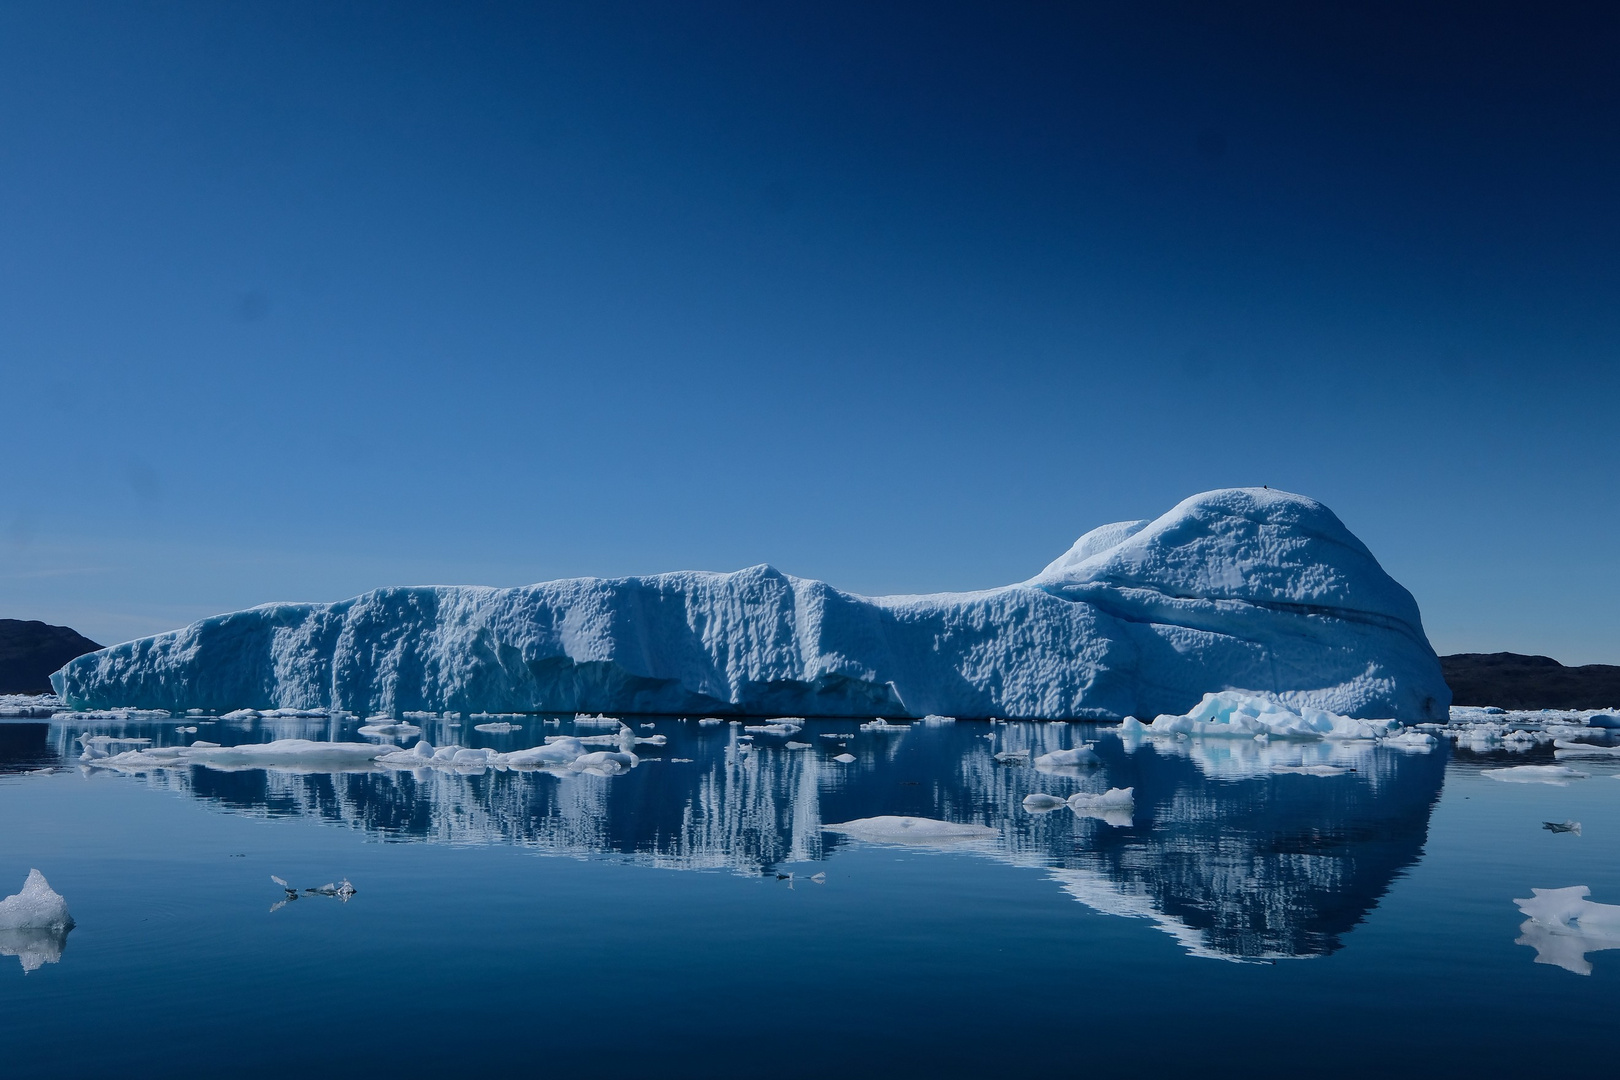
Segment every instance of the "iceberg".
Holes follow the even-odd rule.
[[[44,964],[59,962],[66,943],[67,934],[75,925],[64,898],[53,890],[40,870],[31,869],[20,892],[0,900],[0,956],[17,956],[25,974],[36,970]]]
[[[1590,775],[1564,766],[1550,765],[1525,765],[1480,770],[1481,774],[1491,779],[1503,782],[1522,783],[1544,783],[1559,786],[1567,785],[1568,781],[1586,778]]]
[[[1292,708],[1274,698],[1238,690],[1208,693],[1195,708],[1183,715],[1160,715],[1149,726],[1130,718],[1122,726],[1126,731],[1156,735],[1253,738],[1318,739],[1374,739],[1389,736],[1400,729],[1400,723],[1394,719],[1373,721],[1358,719],[1311,707]]]
[[[1211,692],[1243,690],[1297,710],[1414,721],[1445,719],[1451,698],[1413,598],[1326,506],[1300,495],[1238,487],[1194,495],[1155,520],[1105,525],[1082,536],[1068,552],[1026,582],[978,592],[866,598],[762,565],[731,573],[680,572],[643,577],[569,579],[522,587],[407,587],[382,589],[336,603],[277,603],[235,612],[75,658],[51,677],[57,693],[74,709],[342,710],[364,716],[413,712],[606,712],[692,715],[1092,719],[1185,714]],[[873,721],[862,730],[904,730]]]

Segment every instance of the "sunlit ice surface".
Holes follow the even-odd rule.
[[[1505,1074],[1539,1067],[1554,1030],[1560,1063],[1589,1071],[1612,1060],[1602,1025],[1569,1021],[1605,1008],[1620,985],[1620,833],[1620,757],[1583,751],[1576,780],[1499,784],[1488,770],[1557,764],[1572,741],[1600,747],[1613,737],[1560,730],[1506,744],[1469,735],[1419,749],[1375,742],[1158,737],[1092,724],[560,716],[238,717],[31,717],[0,729],[0,896],[17,892],[36,867],[72,909],[72,929],[0,929],[0,1019],[11,1076],[284,1074],[302,1070],[427,1075],[482,1069],[554,1069],[584,1076],[995,1075],[1012,1069],[1220,1075]],[[317,753],[290,741],[379,748]]]

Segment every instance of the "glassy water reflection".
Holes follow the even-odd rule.
[[[773,874],[786,866],[830,860],[851,840],[825,826],[892,814],[985,826],[995,837],[966,847],[983,858],[1043,869],[1057,886],[1093,911],[1152,921],[1194,955],[1243,961],[1330,954],[1421,852],[1445,773],[1446,754],[1402,752],[1361,743],[1258,743],[1250,740],[1130,741],[1090,725],[939,723],[865,732],[847,721],[811,722],[791,733],[747,733],[743,725],[637,718],[636,734],[665,736],[665,746],[640,746],[641,764],[617,776],[485,769],[351,767],[342,771],[184,767],[141,772],[133,781],[184,793],[223,811],[272,817],[301,816],[353,828],[387,842],[520,845],[555,855],[611,858],[665,868]],[[200,721],[198,734],[179,731],[191,722],[0,726],[0,767],[15,771],[76,765],[80,732],[149,739],[161,747],[203,738],[229,745],[289,738],[361,741],[354,722],[280,720],[237,723]],[[560,733],[599,735],[613,726],[529,716],[511,733],[487,735],[429,720],[422,735],[439,745],[453,741],[511,751]],[[1134,809],[1125,817],[1024,810],[1026,795],[1100,793],[1110,788],[1134,788]],[[1083,742],[1093,742],[1100,765],[1036,768],[1034,758]]]

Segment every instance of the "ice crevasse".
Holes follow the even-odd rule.
[[[1451,698],[1413,598],[1326,506],[1306,497],[1267,489],[1237,488],[1197,494],[1156,519],[1102,525],[1028,581],[980,592],[866,598],[762,565],[731,573],[679,572],[644,577],[567,579],[522,587],[405,587],[381,589],[338,603],[275,603],[235,612],[76,658],[52,677],[56,689],[74,708],[341,708],[365,714],[423,710],[923,716],[1077,719],[1188,713],[1207,693],[1240,689],[1301,709],[1410,721],[1444,719]]]

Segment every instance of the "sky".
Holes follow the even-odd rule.
[[[1620,7],[1591,4],[741,4],[47,3],[0,6],[0,616],[64,623],[108,644],[265,601],[339,599],[386,584],[520,584],[560,577],[771,565],[863,594],[979,589],[1028,578],[1098,523],[1159,516],[1191,493],[1265,483],[1326,502],[1416,597],[1437,650],[1545,652],[1567,663],[1620,662],[1620,78]]]

